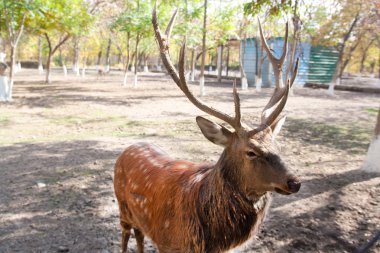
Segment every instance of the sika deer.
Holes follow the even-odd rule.
[[[298,192],[301,184],[297,178],[290,172],[278,153],[274,140],[286,118],[279,116],[285,105],[290,87],[294,81],[298,66],[298,61],[291,79],[284,88],[277,89],[262,113],[261,125],[253,129],[241,123],[240,101],[234,84],[233,90],[235,117],[230,116],[204,104],[189,91],[185,78],[184,68],[185,56],[185,44],[181,47],[178,73],[175,69],[168,54],[170,33],[176,14],[174,14],[166,30],[166,39],[162,35],[158,26],[155,5],[152,21],[163,62],[174,81],[193,104],[201,110],[229,124],[235,130],[233,131],[202,117],[195,118],[205,137],[213,143],[223,146],[224,150],[216,164],[197,164],[187,161],[173,160],[153,145],[141,143],[128,147],[117,160],[115,167],[114,187],[120,210],[120,221],[122,228],[122,252],[126,252],[129,236],[134,228],[139,253],[143,252],[144,235],[150,237],[156,245],[160,252],[197,253],[205,252],[212,253],[222,252],[241,244],[256,234],[264,218],[270,203],[272,190],[285,195]],[[286,48],[278,61],[265,46],[274,68],[280,68],[286,56]],[[261,39],[265,42],[263,35]]]

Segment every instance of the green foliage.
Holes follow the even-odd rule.
[[[290,0],[281,0],[280,2],[276,1],[268,0],[252,0],[251,2],[247,3],[244,4],[244,11],[245,15],[257,16],[261,11],[267,10],[269,17],[278,17],[288,12],[292,9],[292,1]]]
[[[65,33],[71,35],[78,35],[87,32],[95,18],[88,13],[88,9],[85,3],[81,0],[62,0],[58,1],[52,0],[35,0],[35,2],[39,7],[39,14],[34,19],[32,28],[40,34],[52,32]]]

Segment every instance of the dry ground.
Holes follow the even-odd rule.
[[[187,101],[169,78],[161,74],[143,75],[138,88],[120,86],[122,78],[118,73],[98,79],[92,74],[85,78],[72,76],[65,78],[54,72],[53,84],[46,85],[36,71],[23,70],[16,78],[13,103],[0,103],[0,252],[118,252],[120,248],[120,234],[117,205],[114,196],[112,182],[114,162],[123,149],[134,142],[143,141],[155,143],[175,158],[204,162],[215,162],[221,149],[206,140],[201,134],[195,123],[195,116],[204,114]],[[351,252],[364,243],[380,228],[380,175],[365,173],[360,169],[374,128],[380,95],[337,92],[335,97],[328,97],[325,90],[317,90],[298,88],[290,99],[286,109],[288,118],[279,140],[284,156],[302,178],[303,184],[299,193],[291,196],[275,195],[269,216],[259,236],[241,252]],[[256,124],[259,113],[269,98],[271,90],[265,89],[259,94],[252,89],[241,92],[242,108],[245,122]],[[204,101],[230,114],[233,110],[230,84],[218,85],[209,81]],[[155,252],[150,243],[146,243],[147,252]],[[370,252],[380,252],[380,244],[378,243]],[[132,252],[136,252],[134,238],[131,242]],[[194,93],[198,93],[197,85],[191,85]]]

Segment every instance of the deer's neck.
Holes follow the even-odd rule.
[[[220,252],[214,249],[223,251],[238,245],[242,243],[256,233],[265,215],[265,213],[270,201],[270,194],[266,194],[255,199],[248,198],[239,184],[239,175],[237,174],[239,170],[228,163],[224,152],[220,159],[203,180],[198,190],[198,202],[196,206],[199,220],[203,228],[203,237],[204,247],[202,252]]]

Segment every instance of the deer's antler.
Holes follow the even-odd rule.
[[[177,85],[183,92],[190,101],[198,108],[204,112],[211,115],[224,121],[236,129],[239,129],[241,126],[240,102],[238,94],[236,90],[236,85],[234,84],[233,92],[236,116],[232,117],[218,110],[206,105],[201,101],[196,98],[191,92],[188,87],[185,76],[185,66],[184,68],[185,60],[186,42],[184,42],[181,48],[179,57],[178,72],[175,68],[171,60],[169,52],[169,44],[170,36],[174,23],[177,13],[177,9],[174,13],[169,23],[165,33],[166,37],[163,36],[161,32],[158,24],[157,11],[157,0],[156,0],[154,8],[152,14],[152,23],[154,28],[155,34],[156,39],[160,49],[160,55],[163,62],[169,74]]]
[[[272,96],[267,104],[264,108],[262,112],[261,119],[261,124],[267,126],[271,125],[278,117],[282,111],[286,103],[288,97],[289,91],[293,84],[297,74],[299,63],[299,59],[297,58],[296,64],[290,80],[287,80],[287,83],[285,87],[281,87],[282,85],[282,66],[285,61],[287,55],[288,35],[288,23],[286,23],[286,30],[285,34],[283,52],[280,58],[276,58],[273,54],[269,48],[263,33],[260,21],[259,19],[259,26],[261,41],[261,43],[267,54],[268,58],[272,64],[275,78],[276,86],[275,90]]]

